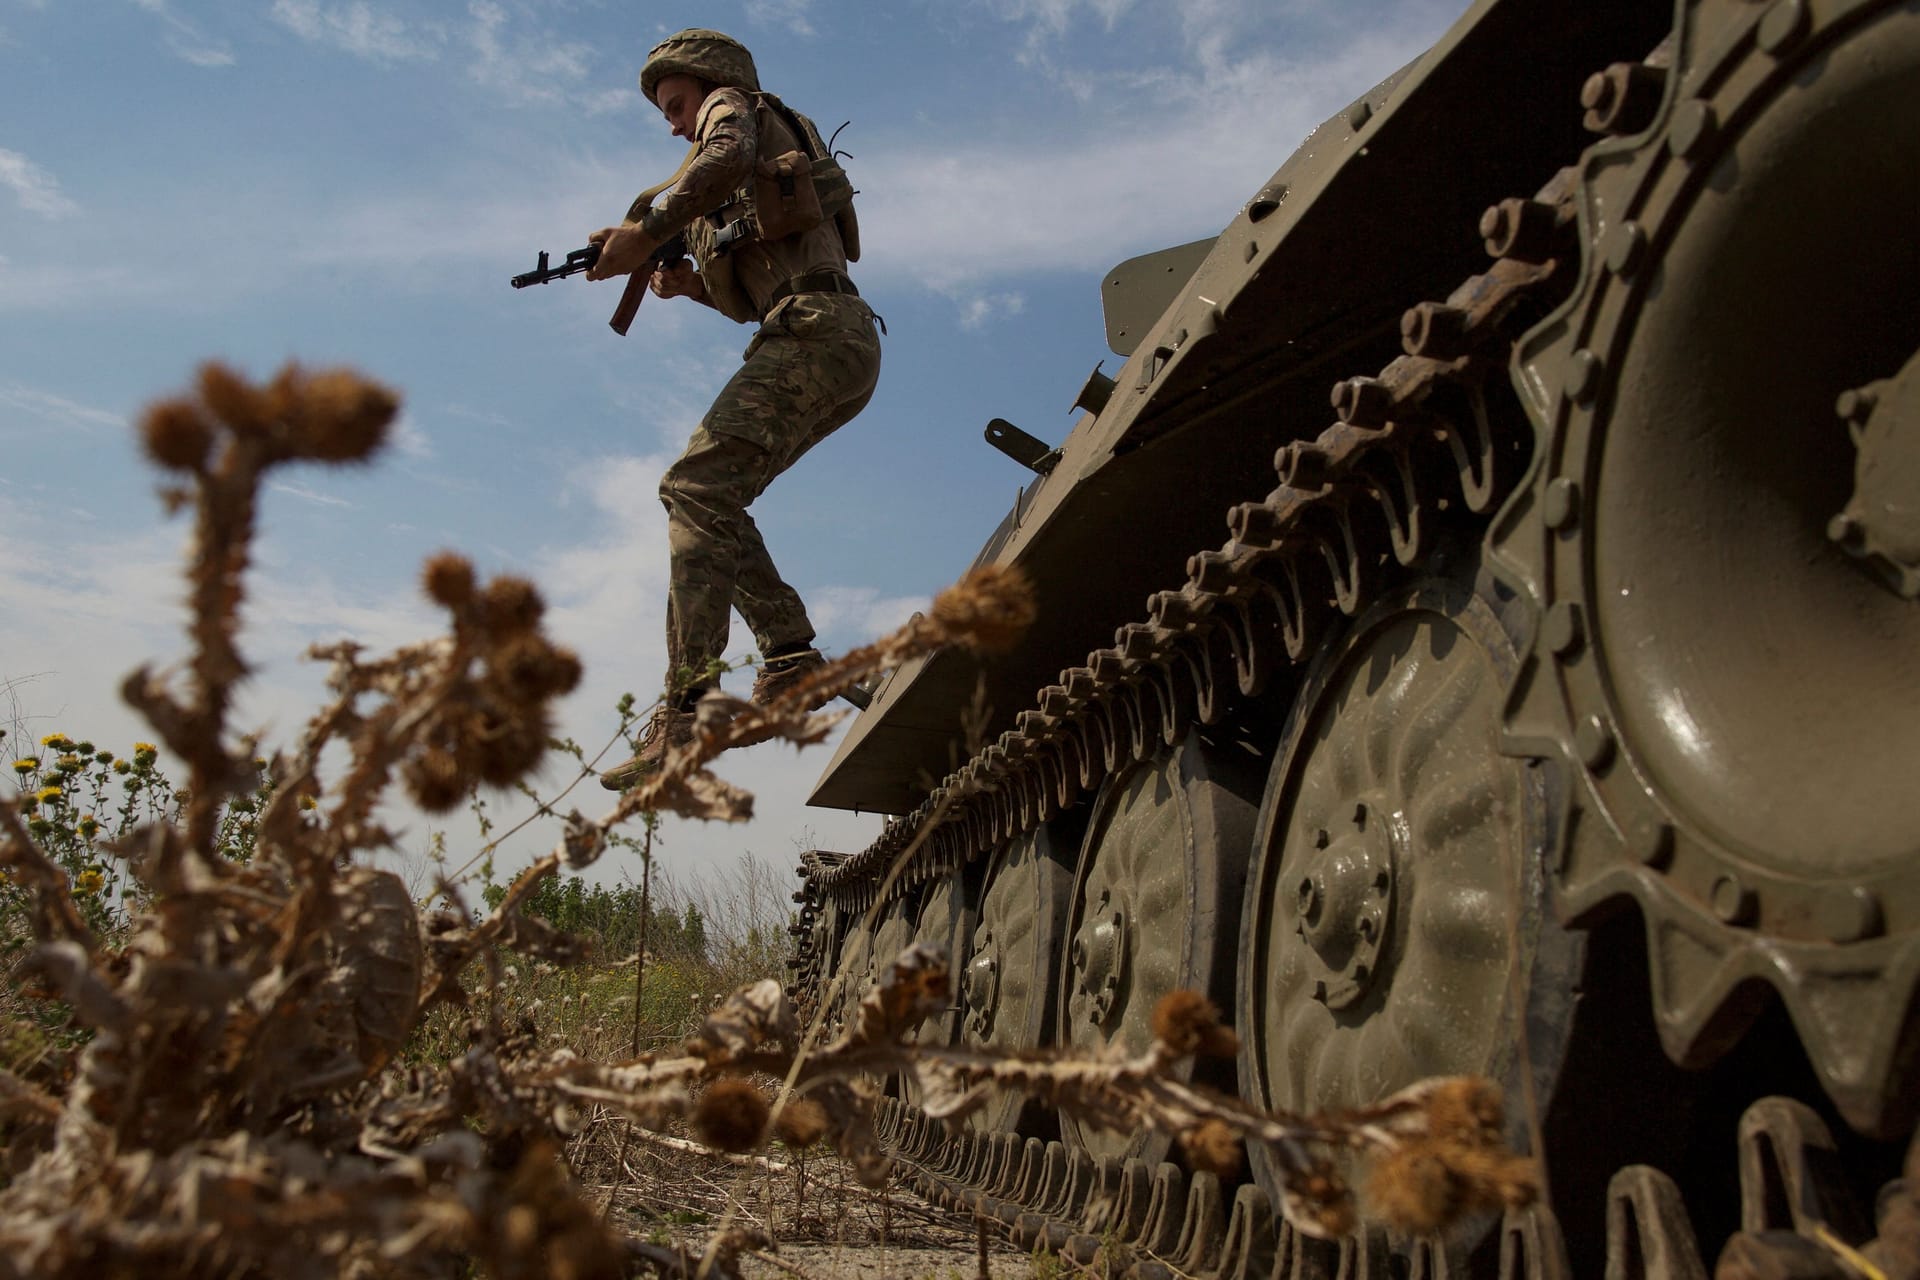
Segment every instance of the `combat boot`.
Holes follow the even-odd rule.
[[[751,692],[750,700],[757,705],[766,706],[798,686],[826,665],[822,654],[816,648],[808,648],[797,652],[767,659],[762,662]]]
[[[634,756],[600,774],[601,786],[612,791],[624,791],[658,771],[670,751],[691,745],[694,734],[694,713],[665,706],[657,708],[642,735],[639,748]]]

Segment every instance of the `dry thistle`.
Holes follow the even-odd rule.
[[[200,366],[198,387],[201,400],[212,415],[237,435],[265,436],[278,416],[276,403],[269,395],[251,386],[239,375],[223,364],[211,361]]]
[[[475,579],[471,563],[464,556],[448,551],[439,553],[429,559],[423,568],[422,585],[429,598],[450,609],[459,609],[471,601],[475,588]]]
[[[1443,1080],[1432,1092],[1427,1107],[1428,1128],[1436,1140],[1477,1145],[1491,1145],[1501,1141],[1504,1112],[1503,1100],[1498,1086],[1487,1080],[1470,1077]]]
[[[1423,1110],[1407,1125],[1413,1132],[1398,1147],[1391,1147],[1373,1164],[1365,1186],[1367,1200],[1376,1215],[1395,1226],[1413,1233],[1433,1232],[1467,1214],[1528,1205],[1537,1195],[1538,1170],[1534,1161],[1507,1150],[1502,1136],[1503,1110],[1499,1089],[1490,1082],[1472,1077],[1435,1081],[1425,1097]]]
[[[504,689],[516,702],[534,702],[571,692],[583,674],[579,658],[569,650],[555,646],[535,634],[520,634],[507,638],[492,655],[490,665]]]
[[[172,470],[198,471],[204,467],[213,442],[213,431],[200,409],[189,401],[165,400],[150,406],[142,417],[140,428],[143,442],[149,457],[162,466]]]
[[[693,1120],[696,1133],[707,1145],[729,1153],[743,1153],[756,1149],[761,1143],[767,1127],[770,1110],[767,1100],[751,1082],[737,1078],[727,1078],[715,1082],[704,1091],[696,1107]]]
[[[1375,1214],[1389,1224],[1412,1234],[1437,1232],[1467,1214],[1529,1205],[1536,1194],[1537,1174],[1533,1161],[1506,1152],[1437,1142],[1416,1142],[1383,1155],[1373,1166],[1366,1184],[1367,1201]]]
[[[817,1144],[828,1130],[828,1117],[822,1105],[810,1097],[797,1096],[790,1099],[780,1113],[776,1123],[776,1136],[794,1150],[803,1150]]]
[[[481,624],[488,633],[499,638],[506,638],[529,630],[537,625],[544,612],[544,603],[535,587],[524,579],[502,576],[490,581],[481,600]]]
[[[466,781],[455,758],[448,751],[435,747],[427,747],[403,767],[402,776],[409,793],[421,808],[430,813],[446,812],[460,804],[467,794]]]
[[[930,614],[948,640],[985,652],[1002,652],[1014,646],[1032,623],[1036,610],[1033,593],[1023,573],[1017,568],[988,565],[972,570],[959,582],[935,596]]]
[[[1241,1141],[1225,1120],[1207,1119],[1198,1127],[1180,1136],[1181,1145],[1195,1169],[1213,1173],[1224,1180],[1232,1179],[1238,1172],[1241,1162]]]
[[[1204,996],[1194,991],[1176,990],[1163,997],[1155,1007],[1152,1020],[1153,1034],[1176,1055],[1183,1056],[1197,1053],[1216,1058],[1231,1058],[1238,1054],[1238,1037],[1221,1023],[1218,1009]]]
[[[386,429],[400,408],[396,395],[348,370],[335,369],[306,376],[292,421],[292,441],[300,456],[333,462],[365,460],[384,441]]]
[[[1282,1199],[1283,1215],[1306,1234],[1323,1239],[1335,1239],[1353,1232],[1359,1221],[1352,1198],[1345,1183],[1326,1160],[1322,1158],[1291,1172],[1287,1177]]]

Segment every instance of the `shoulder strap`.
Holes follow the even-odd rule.
[[[629,274],[614,315],[609,320],[609,326],[618,334],[625,336],[644,298],[651,272],[651,268]],[[673,174],[666,180],[642,191],[631,203],[624,221],[629,224],[638,222],[650,208],[654,199],[677,184],[691,163],[698,150],[697,145],[690,148]]]
[[[818,142],[816,131],[808,127],[805,118],[788,106],[774,94],[762,91],[758,96],[775,112],[794,134],[799,144],[808,154],[811,160],[825,159],[825,154]]]
[[[679,182],[699,150],[696,144],[690,148],[672,175],[667,179],[645,189],[631,202],[624,221],[628,223],[637,222],[651,207],[652,203],[660,194],[671,189]]]

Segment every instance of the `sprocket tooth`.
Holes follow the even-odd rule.
[[[1920,953],[1896,940],[1858,950],[1854,981],[1828,981],[1813,989],[1789,988],[1786,1005],[1811,1059],[1820,1064],[1827,1092],[1847,1123],[1863,1134],[1888,1140],[1911,1132],[1920,1113],[1920,1100],[1904,1083],[1902,1065],[1920,1057]],[[1781,970],[1793,972],[1797,958],[1790,949],[1775,961]],[[1863,1036],[1860,1029],[1871,1026],[1883,1029],[1877,1035]]]

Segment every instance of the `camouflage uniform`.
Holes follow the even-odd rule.
[[[730,604],[748,622],[762,654],[785,644],[809,644],[815,635],[799,595],[779,576],[747,507],[782,471],[866,406],[877,380],[880,352],[871,314],[858,298],[804,293],[784,301],[770,315],[748,347],[745,363],[724,388],[680,458],[664,473],[659,492],[668,514],[670,573],[667,631],[670,669],[700,668],[723,652],[728,638]]]
[[[752,629],[760,651],[810,644],[815,634],[798,593],[779,576],[747,507],[781,472],[866,406],[877,381],[881,353],[873,313],[852,289],[842,236],[832,221],[774,242],[748,241],[721,258],[710,253],[715,227],[707,217],[749,185],[762,134],[783,150],[804,145],[781,120],[739,87],[721,87],[707,97],[696,120],[696,152],[675,189],[642,215],[641,226],[659,239],[683,229],[701,267],[707,302],[736,320],[760,322],[737,370],[659,486],[669,521],[670,578],[667,635],[670,673],[700,669],[725,651],[731,609],[737,609]]]

